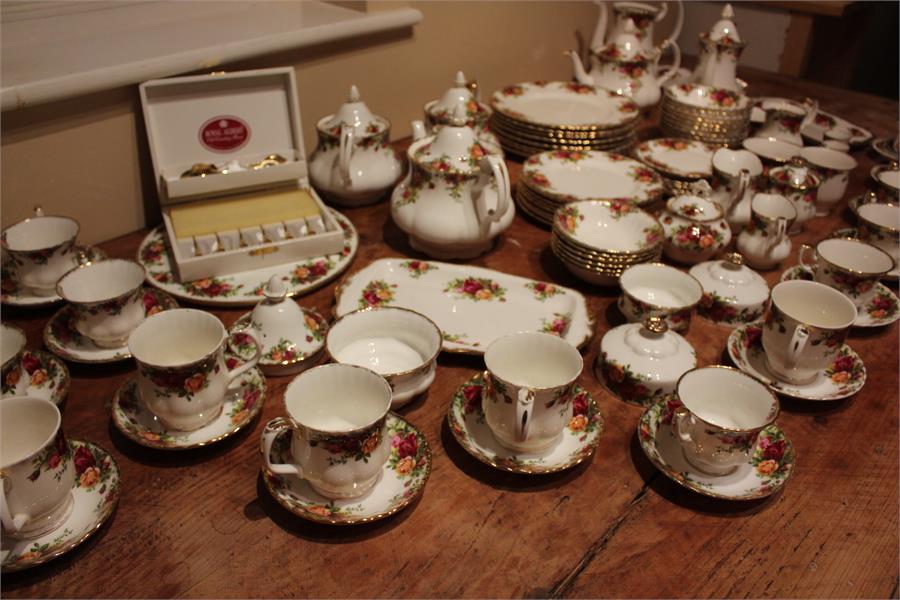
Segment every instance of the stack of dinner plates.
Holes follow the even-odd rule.
[[[555,211],[565,203],[582,200],[625,200],[642,207],[663,198],[665,191],[664,179],[650,167],[620,154],[591,150],[552,150],[530,156],[524,163],[522,174],[516,189],[517,204],[524,212],[536,220],[548,226],[553,224]]]
[[[664,235],[662,227],[654,217],[630,202],[623,200],[602,200],[598,201],[578,201],[565,204],[556,210],[552,227],[551,248],[554,253],[574,275],[588,282],[603,285],[615,285],[622,272],[634,264],[658,261],[662,252]]]
[[[672,137],[692,139],[714,144],[736,147],[748,136],[752,103],[749,97],[742,93],[705,85],[685,83],[666,87],[663,96],[660,126],[666,135]]]
[[[702,179],[711,180],[713,173],[712,159],[717,147],[697,140],[673,138],[661,138],[642,142],[634,150],[634,155],[638,160],[662,174],[667,192],[672,195],[680,195],[688,192],[692,184]]]
[[[637,139],[637,127],[640,117],[639,107],[631,100],[598,87],[571,82],[542,82],[538,81],[507,86],[493,95],[491,103],[494,113],[491,120],[492,128],[506,151],[524,158],[548,150],[595,150],[619,152],[627,151]]]

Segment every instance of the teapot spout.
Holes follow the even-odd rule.
[[[569,55],[572,61],[575,77],[578,82],[584,85],[594,85],[594,79],[585,71],[583,63],[577,53],[573,50],[569,50],[564,54]]]

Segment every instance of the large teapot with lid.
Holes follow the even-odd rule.
[[[502,158],[486,149],[478,140],[474,130],[466,124],[466,113],[459,107],[454,113],[454,118],[432,136],[426,136],[422,121],[413,122],[414,141],[407,151],[410,167],[407,177],[395,188],[391,198],[391,214],[398,227],[409,234],[411,246],[431,257],[441,259],[465,259],[477,256],[490,249],[493,239],[510,226],[516,211],[511,200],[509,174]]]
[[[604,47],[607,39],[614,39],[619,35],[624,32],[628,21],[632,21],[636,28],[636,34],[643,49],[648,52],[654,48],[654,39],[653,30],[654,24],[661,21],[667,14],[668,6],[666,2],[662,2],[659,6],[638,2],[625,1],[611,3],[614,16],[613,28],[608,38],[606,34],[608,18],[608,4],[603,1],[598,1],[599,11],[598,20],[590,47],[592,52],[598,52]],[[676,0],[678,11],[675,27],[667,39],[675,40],[679,36],[683,22],[683,8],[681,0]]]
[[[592,50],[592,64],[590,74],[586,71],[582,62],[575,51],[568,52],[572,59],[576,78],[582,84],[599,86],[622,95],[630,97],[642,108],[654,105],[660,100],[662,86],[671,78],[677,74],[681,58],[680,49],[674,41],[666,40],[657,48],[645,49],[637,35],[639,31],[631,19],[627,19],[624,30],[609,44],[597,50]],[[674,55],[673,63],[665,74],[660,76],[659,62],[664,52],[668,47],[672,48]]]

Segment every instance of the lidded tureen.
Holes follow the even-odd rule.
[[[493,239],[511,225],[515,210],[511,201],[509,176],[504,160],[479,142],[472,127],[467,125],[464,109],[458,106],[451,121],[433,135],[416,140],[407,151],[410,164],[409,175],[395,188],[391,201],[391,214],[398,227],[409,234],[412,247],[438,259],[472,258],[490,249]]]
[[[767,307],[770,293],[766,281],[757,273],[743,264],[743,257],[737,253],[729,253],[721,260],[703,262],[692,267],[688,273],[698,280],[703,288],[703,295],[698,307],[698,314],[717,323],[733,327],[752,322],[762,317]]]
[[[626,402],[647,407],[675,390],[676,384],[681,375],[697,365],[696,354],[689,342],[681,335],[669,330],[665,320],[659,317],[649,317],[641,323],[631,323],[614,327],[606,333],[601,341],[600,353],[595,364],[595,373],[611,392]]]

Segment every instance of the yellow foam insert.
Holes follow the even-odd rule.
[[[172,207],[169,211],[176,237],[181,238],[194,237],[218,232],[312,217],[320,215],[319,207],[308,191],[299,189],[283,191],[264,191],[250,193],[234,198],[200,201]]]

